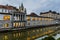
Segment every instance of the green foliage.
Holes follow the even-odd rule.
[[[41,40],[56,40],[51,36],[47,37],[46,37],[43,39]]]

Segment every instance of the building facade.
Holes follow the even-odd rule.
[[[40,16],[49,17],[56,19],[59,19],[60,21],[60,14],[54,11],[49,10],[48,12],[42,12],[41,11]]]
[[[56,24],[56,20],[53,18],[41,16],[36,15],[38,14],[32,13],[26,16],[27,18],[27,26],[40,26],[43,25],[41,26],[45,25]]]
[[[19,5],[19,8],[13,7],[14,6],[4,5],[0,5],[0,28],[23,28],[30,27],[34,26],[32,27],[37,26],[35,27],[39,26],[44,25],[56,24],[57,20],[56,22],[56,19],[60,19],[60,14],[55,13],[57,12],[48,11],[50,12],[41,13],[40,15],[34,14],[36,13],[32,13],[28,15],[27,15],[26,11],[26,7],[25,9],[22,3],[20,7]]]
[[[9,5],[0,5],[0,28],[25,28],[25,24],[26,24],[26,9],[25,10],[23,10],[24,8],[22,8],[23,4],[21,4],[21,7],[18,9],[19,8],[13,7],[13,6],[9,6]],[[21,9],[22,11],[19,10]],[[21,8],[22,8],[22,9]]]

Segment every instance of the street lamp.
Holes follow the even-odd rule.
[[[57,25],[58,23],[57,21],[56,23],[56,29],[58,29]]]

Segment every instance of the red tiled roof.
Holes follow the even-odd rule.
[[[0,5],[0,8],[8,9],[9,10],[13,10],[18,8],[11,6]]]
[[[38,17],[38,15],[34,13],[32,13],[26,16],[34,16]]]
[[[41,12],[40,15],[43,14],[51,13],[54,14],[58,14],[58,15],[60,14],[54,11],[49,10],[48,12]]]

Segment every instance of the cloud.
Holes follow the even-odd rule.
[[[35,12],[33,11],[35,10],[42,7],[42,6],[46,6],[43,4],[45,4],[47,0],[37,0],[39,1],[35,0],[25,0],[24,4],[25,8],[26,6],[28,11],[29,10],[31,12]],[[28,13],[29,13],[29,12],[28,12]]]
[[[22,4],[20,3],[23,3],[25,8],[27,9],[28,14],[31,12],[35,12],[39,14],[41,11],[54,10],[58,12],[60,12],[60,0],[0,0],[0,4],[5,4],[6,5],[7,4],[12,5],[18,7],[20,7],[18,6]]]
[[[42,7],[36,9],[33,11],[39,14],[41,12],[52,10],[58,12],[60,12],[60,0],[48,0],[50,1],[45,1],[47,2],[43,3]]]
[[[18,7],[23,1],[25,8],[27,8],[28,13],[33,12],[33,10],[34,10],[43,6],[41,5],[48,0],[37,0],[39,1],[35,0],[0,0],[0,4],[6,4],[13,5]]]

